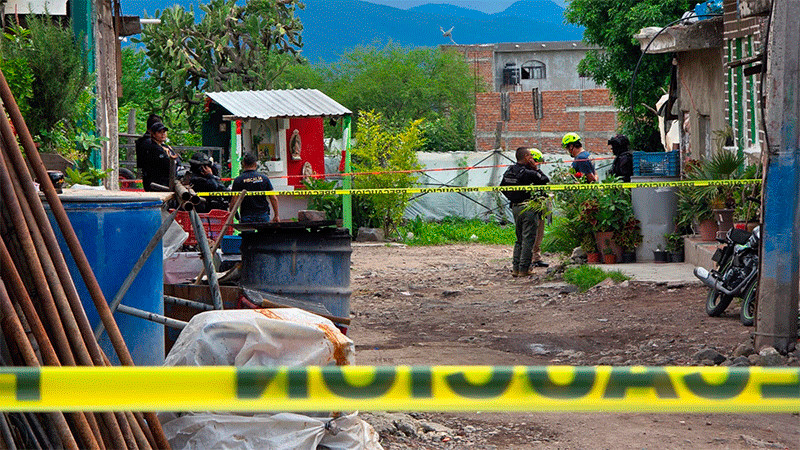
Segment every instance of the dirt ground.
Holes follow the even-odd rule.
[[[353,323],[348,333],[355,343],[357,365],[432,365],[436,364],[491,365],[699,365],[694,353],[708,346],[729,357],[738,344],[748,342],[752,328],[743,327],[738,321],[738,308],[731,306],[723,317],[709,318],[703,310],[706,290],[698,283],[650,283],[631,281],[619,285],[599,286],[578,294],[560,279],[548,280],[547,269],[537,269],[537,277],[511,278],[511,248],[507,246],[455,245],[432,247],[357,246],[353,246],[351,278]],[[381,433],[381,444],[388,448],[628,448],[800,448],[800,416],[793,414],[631,414],[581,413],[418,413],[398,414],[373,412],[360,414]],[[796,357],[787,364],[798,365]]]

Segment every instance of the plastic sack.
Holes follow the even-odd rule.
[[[183,243],[187,239],[188,234],[178,223],[173,220],[172,224],[168,228],[162,239],[163,254],[162,258],[166,260],[179,250]],[[170,215],[167,212],[162,210],[161,214],[162,218],[162,221]]]
[[[296,308],[208,311],[194,316],[180,334],[164,363],[168,366],[203,366],[212,365],[264,366],[347,365],[354,363],[355,348],[353,342],[345,336],[327,319]]]
[[[320,447],[336,450],[381,449],[378,433],[355,413],[334,418],[317,418],[291,413],[280,413],[273,415],[264,414],[248,415],[234,415],[202,414],[182,416],[163,424],[164,431],[173,449],[226,449],[230,448],[243,449],[314,449]]]

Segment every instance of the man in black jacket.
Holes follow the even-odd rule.
[[[514,247],[512,263],[513,267],[512,276],[517,277],[531,275],[530,268],[532,264],[533,251],[541,214],[539,210],[528,204],[532,196],[531,190],[516,190],[514,191],[501,191],[509,200],[515,222],[516,240]],[[503,176],[500,186],[515,186],[544,185],[548,183],[549,179],[538,167],[538,163],[534,153],[541,159],[541,152],[537,149],[532,149],[521,147],[516,150],[517,163],[509,167]]]

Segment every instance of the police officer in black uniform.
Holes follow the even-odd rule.
[[[165,187],[169,187],[170,179],[170,160],[174,158],[177,168],[180,164],[180,159],[176,152],[166,143],[168,129],[162,122],[154,122],[146,134],[139,138],[136,142],[137,164],[141,174],[145,191],[151,191],[158,190],[151,185],[154,183]]]
[[[516,191],[501,191],[509,200],[515,222],[516,240],[513,251],[512,266],[512,276],[517,277],[531,275],[530,268],[532,264],[533,250],[541,215],[539,211],[528,206],[528,202],[531,198],[531,190],[518,190]],[[517,163],[509,167],[504,174],[500,186],[507,186],[546,185],[550,179],[539,169],[538,164],[542,153],[537,149],[532,149],[521,147],[516,150]],[[536,153],[537,157],[532,154],[532,150]]]
[[[242,171],[240,175],[234,179],[232,186],[232,191],[238,191],[247,190],[248,194],[242,202],[240,210],[240,222],[247,223],[279,222],[278,204],[275,196],[271,195],[267,196],[263,195],[251,195],[252,192],[265,191],[272,191],[273,189],[271,182],[267,176],[257,172],[257,165],[258,161],[256,157],[250,153],[244,153],[242,160]],[[270,218],[270,205],[274,214]]]
[[[205,153],[199,152],[194,154],[189,161],[190,165],[190,169],[189,186],[196,192],[221,192],[229,190],[221,181],[219,177],[214,174],[213,165],[213,160]],[[226,210],[228,207],[228,203],[225,197],[219,196],[207,196],[205,201],[195,207],[198,213],[206,213],[212,209],[219,209]]]

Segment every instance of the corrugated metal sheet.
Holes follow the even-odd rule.
[[[291,90],[238,91],[228,92],[216,92],[206,93],[212,100],[225,108],[234,116],[241,119],[262,119],[300,117],[336,116],[352,114],[352,112],[317,89],[296,89]]]

